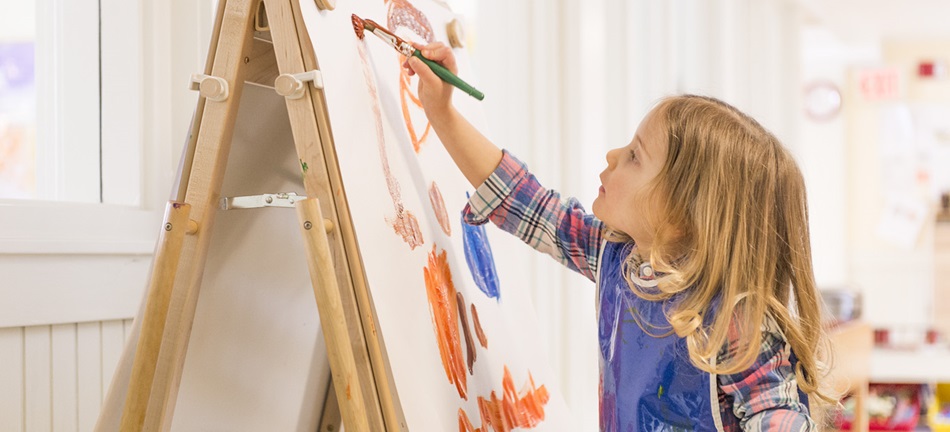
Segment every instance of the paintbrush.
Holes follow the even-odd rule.
[[[413,56],[418,58],[429,66],[436,75],[446,82],[460,89],[478,100],[484,100],[484,94],[464,81],[440,64],[433,61],[423,56],[420,50],[416,49],[408,42],[371,20],[367,19],[363,19],[354,14],[351,17],[354,30],[358,38],[362,40],[366,29],[390,45],[397,51],[408,57]]]

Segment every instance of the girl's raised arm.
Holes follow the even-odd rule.
[[[496,168],[502,158],[502,151],[482,134],[452,106],[451,101],[453,86],[441,80],[426,64],[416,57],[410,57],[407,63],[411,74],[418,74],[420,78],[418,95],[430,123],[446,149],[466,178],[475,187],[481,185]],[[423,46],[415,44],[416,48],[422,51],[423,56],[444,66],[453,73],[458,73],[455,58],[450,47],[438,42]]]

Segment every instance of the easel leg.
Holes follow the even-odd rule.
[[[367,395],[364,395],[356,371],[356,364],[352,349],[347,349],[357,343],[350,339],[346,326],[340,324],[349,322],[344,312],[339,286],[337,282],[327,234],[333,227],[324,222],[323,214],[320,208],[319,200],[311,198],[296,202],[296,207],[301,226],[313,288],[320,315],[321,324],[327,344],[333,387],[337,399],[349,402],[343,407],[342,416],[346,425],[353,431],[370,431],[364,404]]]
[[[163,335],[172,290],[186,233],[193,233],[196,229],[189,217],[191,206],[186,204],[170,202],[167,207],[162,232],[160,236],[150,279],[144,315],[133,361],[129,387],[120,424],[120,430],[138,430],[142,428]]]
[[[319,428],[317,432],[337,432],[341,429],[342,419],[339,405],[333,385],[332,379],[326,395]]]
[[[96,429],[104,432],[114,430],[115,390],[128,375],[129,388],[119,428],[123,431],[168,430],[176,401],[200,285],[238,108],[243,87],[245,68],[243,59],[250,51],[253,28],[253,17],[260,0],[225,0],[220,2],[216,26],[206,74],[226,82],[231,91],[226,99],[215,101],[199,100],[196,125],[193,129],[195,145],[187,150],[178,179],[176,200],[190,205],[190,216],[186,209],[182,220],[171,221],[174,234],[201,227],[200,231],[191,236],[181,235],[172,247],[162,242],[157,252],[143,315],[138,316],[141,322],[138,344],[129,344],[135,351],[134,356],[125,354],[105,405]],[[173,203],[170,208],[187,209],[184,205]]]

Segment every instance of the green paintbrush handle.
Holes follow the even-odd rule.
[[[431,60],[424,57],[418,49],[413,52],[413,56],[417,57],[428,65],[434,73],[444,81],[456,87],[480,101],[484,99],[484,94],[467,83],[441,65]]]

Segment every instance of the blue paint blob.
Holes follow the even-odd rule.
[[[479,289],[487,296],[500,301],[500,291],[498,278],[491,249],[488,240],[484,225],[470,225],[463,220],[461,225],[463,230],[463,242],[466,261],[475,282]]]

